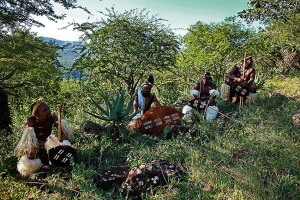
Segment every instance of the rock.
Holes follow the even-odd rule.
[[[100,188],[103,190],[110,190],[116,188],[120,188],[123,182],[125,181],[129,171],[130,170],[128,166],[119,166],[121,167],[117,167],[110,170],[106,170],[101,172],[95,177],[93,181],[96,187]]]
[[[91,138],[101,138],[102,132],[107,131],[108,128],[106,126],[102,126],[92,121],[88,120],[85,120],[80,126],[81,133],[82,131],[86,137]]]
[[[185,126],[177,125],[172,125],[164,129],[168,131],[166,131],[165,136],[166,139],[170,139],[176,137],[178,135],[186,133],[189,131],[189,127]],[[165,129],[167,128],[169,129]]]
[[[138,167],[133,168],[129,173],[127,178],[125,182],[123,183],[121,191],[122,195],[127,198],[128,197],[136,199],[136,198],[140,198],[141,193],[147,192],[151,188],[155,188],[155,187],[167,185],[170,178],[180,178],[183,174],[183,170],[179,165],[174,162],[165,160],[155,160],[145,164],[143,164]]]
[[[300,109],[298,109],[295,114],[294,114],[292,118],[293,122],[293,128],[295,129],[299,129],[300,127]]]

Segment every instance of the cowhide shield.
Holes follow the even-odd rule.
[[[57,166],[65,166],[70,164],[72,158],[75,163],[77,160],[77,155],[75,149],[70,146],[58,146],[54,148],[53,148],[48,151],[49,161],[50,165]]]
[[[141,117],[139,121],[136,125],[136,127],[140,132],[151,135],[157,135],[162,134],[164,129],[166,126],[175,125],[180,125],[183,114],[179,111],[174,108],[169,107],[165,106],[158,106],[150,109]]]
[[[248,96],[249,94],[248,88],[245,87],[240,84],[233,84],[232,87],[233,91],[240,96]]]

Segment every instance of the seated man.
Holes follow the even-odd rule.
[[[157,106],[161,106],[160,102],[158,100],[155,95],[156,94],[151,93],[151,90],[153,86],[154,82],[153,74],[150,74],[146,82],[142,86],[142,90],[139,89],[138,94],[135,99],[133,103],[134,111],[135,113],[139,108],[143,110],[142,111],[141,115],[142,115],[148,111],[151,107],[152,103],[154,103],[156,107]]]
[[[206,72],[202,77],[201,81],[196,83],[193,90],[192,89],[190,93],[192,98],[188,103],[183,109],[182,114],[183,112],[184,116],[182,119],[186,121],[190,119],[192,116],[191,111],[195,110],[199,112],[205,112],[205,119],[208,120],[214,119],[217,115],[218,113],[218,109],[216,106],[216,102],[215,98],[219,96],[219,92],[216,89],[216,84],[212,82],[212,78],[210,73]],[[211,116],[212,111],[214,114],[214,116]]]
[[[226,100],[231,100],[231,104],[232,103],[238,102],[237,101],[240,96],[244,97],[248,96],[247,97],[249,103],[251,97],[253,101],[254,99],[257,87],[254,81],[256,73],[254,68],[253,67],[253,61],[251,56],[244,58],[243,63],[243,64],[238,65],[237,63],[226,75],[225,84],[222,84],[221,89],[221,93],[223,100],[228,101]]]
[[[201,100],[202,108],[205,108],[206,105],[210,106],[214,106],[216,105],[215,96],[210,94],[211,91],[215,91],[216,89],[216,85],[212,80],[212,78],[210,72],[206,72],[203,76],[202,74],[202,80],[194,85],[194,90],[200,91],[198,96]]]
[[[21,139],[18,144],[15,150],[17,154],[21,158],[18,163],[18,170],[22,176],[29,176],[33,172],[37,170],[44,164],[49,164],[49,161],[46,147],[47,145],[47,140],[51,134],[53,125],[57,128],[58,126],[58,119],[56,115],[52,114],[48,105],[40,98],[36,103],[32,105],[31,109],[32,111],[31,116],[27,119],[26,123],[26,127],[23,134]],[[70,142],[66,141],[71,137],[72,131],[67,122],[62,120],[62,143],[58,144],[64,144],[70,146]]]

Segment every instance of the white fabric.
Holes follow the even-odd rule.
[[[209,90],[210,97],[211,96],[218,98],[220,96],[220,92],[218,90],[213,89]]]
[[[206,110],[206,121],[212,120],[216,119],[217,115],[218,115],[219,109],[215,106],[208,106]]]
[[[23,155],[20,159],[17,164],[17,169],[22,176],[25,177],[29,177],[31,173],[35,172],[36,171],[42,167],[42,164],[40,159],[39,158],[35,159],[28,159],[26,155]]]
[[[145,105],[144,99],[142,95],[142,91],[140,86],[138,86],[138,101],[139,107],[143,108]]]
[[[69,140],[63,140],[62,144],[65,146],[71,146],[71,144]]]
[[[190,120],[193,114],[193,108],[190,106],[186,105],[186,107],[185,105],[182,111],[182,112],[184,115],[182,118],[182,120],[186,121]]]
[[[45,144],[45,148],[47,151],[48,152],[49,150],[58,146],[60,146],[61,143],[57,140],[59,139],[53,135],[50,135],[47,139],[46,143]]]
[[[142,115],[143,114],[139,113],[132,118],[134,120],[138,119],[142,117]]]
[[[197,90],[191,90],[190,93],[191,97],[193,94],[193,96],[198,97],[199,91]]]

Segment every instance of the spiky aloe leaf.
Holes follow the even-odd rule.
[[[110,119],[99,115],[97,115],[88,111],[83,111],[94,117],[99,119],[107,121],[112,121]]]
[[[106,95],[104,92],[101,91],[99,92],[103,99],[107,108],[107,110],[112,110],[113,108],[112,104],[111,104]]]
[[[126,108],[122,113],[120,116],[121,118],[122,116],[122,118],[126,116],[130,113],[133,108],[133,102],[136,96],[136,92],[131,98]]]
[[[109,119],[112,120],[120,120],[120,119],[117,115],[114,109],[113,109],[109,111]]]
[[[115,106],[115,111],[118,116],[122,111],[123,111],[125,99],[125,94],[124,90],[121,90],[120,94],[119,92],[119,97],[117,102]]]
[[[140,110],[137,110],[137,111],[130,115],[126,117],[124,117],[124,120],[127,121],[131,120],[132,118],[140,112]]]
[[[92,99],[91,98],[92,103],[97,107],[100,112],[107,116],[109,115],[109,112],[100,106],[99,103]]]

